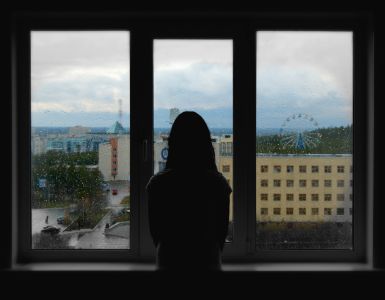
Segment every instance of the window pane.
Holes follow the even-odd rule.
[[[129,31],[32,31],[31,36],[31,123],[32,185],[32,249],[126,249],[130,247],[130,149],[129,120]]]
[[[349,184],[353,174],[345,170],[352,170],[352,32],[343,32],[259,31],[257,35],[257,129],[256,174],[257,178],[256,221],[256,249],[352,249],[352,244],[352,197],[353,186]],[[280,181],[287,183],[280,185],[263,185],[258,183]],[[286,195],[286,201],[273,201],[279,194]],[[277,172],[277,166],[288,172]],[[261,172],[261,166],[268,171]],[[265,196],[262,202],[261,193]]]
[[[232,40],[154,40],[154,174],[164,169],[167,159],[167,139],[173,122],[179,113],[186,111],[194,111],[201,115],[206,122],[211,133],[218,171],[222,173],[229,183],[233,187],[233,101],[233,87],[232,83],[233,77]],[[232,241],[233,199],[232,193],[230,199],[230,221],[228,241]]]

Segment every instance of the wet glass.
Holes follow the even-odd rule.
[[[257,43],[257,83],[256,116],[257,121],[256,158],[256,173],[257,183],[264,182],[256,185],[256,250],[293,249],[352,249],[352,228],[353,186],[348,183],[352,180],[352,135],[353,118],[352,85],[353,69],[352,32],[288,31],[260,31],[256,33]],[[273,184],[279,181],[287,183],[279,185]]]
[[[129,31],[31,31],[31,162],[31,191],[32,249],[130,249],[130,148],[129,119],[130,96],[129,91]]]
[[[167,159],[167,139],[174,120],[182,111],[194,111],[201,115],[206,122],[211,132],[212,142],[215,151],[216,163],[218,169],[233,188],[233,72],[233,48],[232,40],[154,40],[154,174],[164,169]],[[231,241],[233,237],[233,194],[230,198],[230,223],[227,241]]]

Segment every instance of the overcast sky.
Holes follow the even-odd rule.
[[[32,32],[32,126],[71,126],[75,125],[96,126],[110,126],[118,117],[118,99],[122,99],[124,116],[123,126],[128,127],[129,104],[129,32],[123,31],[84,32]],[[350,33],[334,32],[259,32],[258,36],[257,59],[257,118],[259,127],[280,127],[285,118],[295,113],[305,113],[313,116],[322,127],[350,124],[352,115],[352,37]],[[167,109],[177,107],[181,110],[195,110],[203,114],[210,127],[232,127],[232,40],[154,40],[154,88],[155,126],[161,126],[167,122]]]

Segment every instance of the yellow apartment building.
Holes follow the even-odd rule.
[[[352,154],[312,154],[306,155],[286,154],[256,154],[256,216],[258,222],[352,222],[353,182],[352,163]],[[108,143],[99,145],[99,168],[102,172],[106,180],[117,180],[129,179],[130,162],[129,158],[130,140],[128,135],[118,137]],[[233,149],[232,134],[212,138],[218,169],[233,188]],[[163,137],[154,142],[154,173],[160,172],[164,168],[167,158],[167,137]],[[233,220],[233,193],[230,197],[230,220]]]
[[[352,222],[352,217],[353,181],[352,172],[352,156],[344,154],[320,154],[298,155],[270,154],[256,154],[256,214],[258,222]],[[233,180],[233,158],[229,156],[220,156],[219,163],[219,169],[232,186]]]

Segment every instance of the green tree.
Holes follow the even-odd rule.
[[[89,207],[96,207],[95,203],[101,199],[102,189],[101,191],[102,175],[99,170],[86,167],[90,164],[95,165],[97,162],[96,152],[87,153],[79,153],[69,154],[53,151],[46,152],[48,153],[33,156],[32,161],[33,201],[32,203],[36,205],[43,200],[56,201],[74,203],[80,204],[81,199],[86,199],[90,203]],[[38,180],[44,177],[47,181],[47,189],[52,197],[47,197],[47,193],[45,193],[38,186]]]

